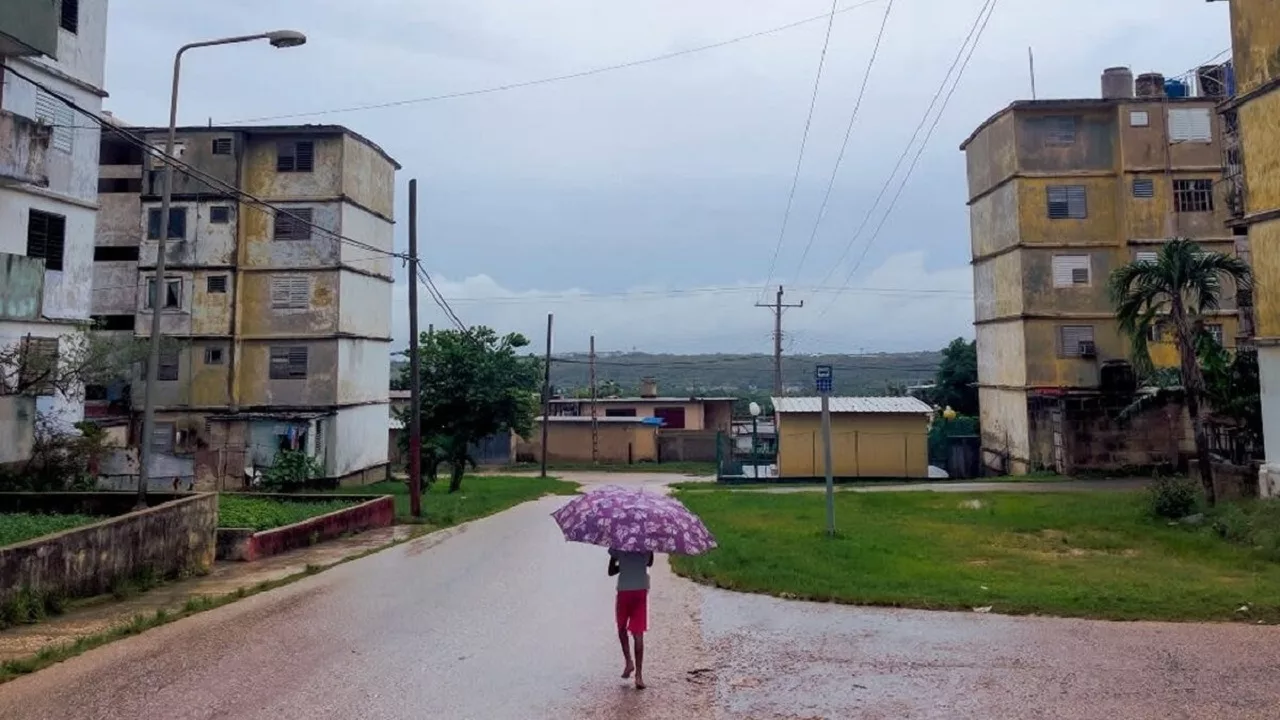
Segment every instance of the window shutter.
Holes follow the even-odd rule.
[[[1052,259],[1053,269],[1054,286],[1059,288],[1070,287],[1089,283],[1090,259],[1089,255],[1056,255]]]
[[[1149,126],[1149,115],[1147,111],[1130,111],[1130,123],[1132,127],[1145,127]]]
[[[1154,198],[1154,179],[1134,179],[1132,182],[1132,193],[1135,198]]]
[[[1145,263],[1157,263],[1158,253],[1155,251],[1140,251],[1136,253],[1135,260],[1136,262]]]
[[[212,206],[210,209],[209,221],[213,224],[225,224],[229,223],[230,217],[230,206]]]
[[[212,153],[216,155],[228,155],[232,154],[233,145],[231,138],[215,138],[212,142]]]
[[[314,154],[314,146],[312,141],[299,141],[295,147],[295,168],[297,172],[309,172],[313,171]]]
[[[311,285],[311,278],[304,275],[276,275],[271,278],[271,300],[273,309],[306,309],[310,307]]]
[[[56,96],[43,90],[37,88],[35,100],[35,119],[40,122],[52,126],[51,147],[62,152],[71,152],[75,117],[74,111],[64,102]]]
[[[1169,110],[1169,135],[1172,142],[1212,142],[1212,124],[1210,108],[1174,108]]]
[[[1079,357],[1081,353],[1081,344],[1094,342],[1093,326],[1061,326],[1060,331],[1061,351],[1062,357]]]
[[[226,275],[207,276],[207,293],[221,293],[225,294],[227,291],[227,286],[228,279]]]

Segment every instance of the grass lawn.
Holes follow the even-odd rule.
[[[837,539],[824,538],[824,495],[820,493],[779,494],[719,492],[681,492],[680,499],[703,518],[718,540],[721,548],[703,557],[672,559],[680,575],[732,589],[806,599],[936,609],[967,609],[990,606],[994,612],[1117,619],[1280,621],[1280,564],[1267,561],[1258,550],[1224,541],[1209,527],[1172,526],[1145,517],[1143,493],[982,493],[978,494],[898,493],[841,493],[836,496]],[[1249,613],[1236,613],[1245,604]]]
[[[448,527],[499,512],[546,495],[571,495],[578,492],[578,484],[551,478],[539,478],[478,475],[465,477],[460,492],[448,494],[448,477],[442,477],[423,495],[422,505],[425,524],[437,527]],[[397,518],[412,521],[408,483],[400,481],[389,481],[356,488],[345,488],[335,491],[342,493],[383,494],[395,496]]]
[[[715,476],[717,465],[713,462],[679,462],[657,463],[639,463],[627,465],[603,464],[597,465],[589,463],[549,463],[547,471],[572,472],[632,473],[664,473],[697,476]],[[540,470],[540,465],[536,463],[521,463],[497,468],[497,472],[535,472]]]
[[[345,500],[321,501],[314,502],[300,501],[296,502],[221,493],[219,497],[219,527],[230,528],[251,528],[258,531],[269,530],[293,524],[349,507],[356,503]]]
[[[0,546],[16,543],[53,533],[101,521],[106,518],[81,515],[44,515],[16,513],[14,514],[0,514]]]

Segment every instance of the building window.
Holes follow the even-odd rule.
[[[1150,123],[1149,118],[1149,113],[1146,111],[1130,111],[1130,125],[1133,127],[1148,127]]]
[[[206,347],[204,355],[204,364],[209,365],[222,365],[224,362],[224,350],[220,347]]]
[[[170,207],[169,226],[168,239],[175,239],[180,240],[185,239],[186,221],[186,207]],[[153,208],[148,210],[148,219],[147,240],[158,240],[160,236],[161,216],[161,209]]]
[[[53,387],[49,381],[57,366],[59,354],[58,338],[41,338],[28,335],[22,338],[19,377],[19,383],[26,393],[34,395],[53,395]]]
[[[662,427],[669,429],[686,429],[685,407],[657,407],[654,411],[654,416],[662,420]]]
[[[233,142],[231,138],[216,138],[212,140],[212,154],[217,155],[231,155],[233,148]]]
[[[78,0],[61,0],[60,26],[64,29],[72,33],[78,33],[79,11],[78,13],[79,4]]]
[[[139,257],[139,248],[136,246],[96,246],[94,249],[94,256],[93,258],[95,262],[136,262]]]
[[[1135,262],[1142,263],[1151,263],[1153,264],[1157,262],[1158,254],[1156,251],[1138,251],[1135,256]]]
[[[282,212],[277,211],[274,217],[273,240],[280,241],[311,240],[313,212],[311,208],[290,208]]]
[[[159,358],[157,373],[157,380],[162,381],[177,381],[179,378],[180,358],[178,350],[172,350],[168,351],[161,351]]]
[[[1212,121],[1210,108],[1170,108],[1169,113],[1169,133],[1170,141],[1174,143],[1183,142],[1212,142]]]
[[[270,379],[291,379],[306,378],[308,369],[308,348],[304,346],[297,346],[293,347],[270,347],[270,364],[269,375]]]
[[[1054,286],[1060,288],[1090,285],[1091,280],[1091,271],[1090,255],[1055,255],[1052,262]]]
[[[98,182],[98,191],[100,194],[123,193],[137,194],[141,192],[142,186],[142,182],[141,177],[130,177],[128,178],[100,178]]]
[[[1083,326],[1059,326],[1060,356],[1068,358],[1079,357],[1090,357],[1095,355],[1094,338],[1094,327],[1081,325]]]
[[[210,214],[209,216],[211,224],[226,224],[230,222],[230,206],[212,206],[210,209]]]
[[[165,297],[163,309],[173,309],[180,308],[182,304],[181,299],[182,280],[179,278],[167,278],[165,284]],[[147,293],[145,309],[153,309],[155,302],[155,291],[156,279],[152,277],[147,279]]]
[[[306,309],[310,308],[311,288],[311,278],[305,275],[276,275],[271,277],[271,301],[273,309]]]
[[[119,315],[96,315],[91,318],[94,324],[94,329],[98,330],[113,331],[133,331],[135,327],[135,316],[131,314],[121,314]]]
[[[1154,179],[1139,178],[1132,181],[1132,195],[1136,198],[1154,198],[1155,190]]]
[[[638,412],[633,408],[606,408],[605,413],[605,417],[636,417]]]
[[[1175,206],[1176,212],[1213,212],[1213,180],[1173,180]]]
[[[143,150],[115,133],[104,130],[102,140],[100,144],[100,153],[99,164],[106,166],[116,166],[120,165],[139,166],[143,164]]]
[[[1076,142],[1077,120],[1074,116],[1053,116],[1045,118],[1045,141],[1048,146],[1070,146]]]
[[[60,97],[37,88],[35,100],[35,119],[40,122],[52,126],[52,134],[50,147],[61,152],[69,153],[73,150],[74,127],[76,116],[71,107]]]
[[[1204,328],[1219,346],[1224,346],[1224,327],[1222,324],[1214,323],[1212,324],[1206,324]]]
[[[1165,328],[1164,323],[1158,321],[1150,324],[1147,335],[1149,342],[1159,343],[1164,341],[1165,333]]]
[[[1069,186],[1048,186],[1047,194],[1048,218],[1053,219],[1082,219],[1087,218],[1087,197],[1085,185],[1071,185]]]
[[[173,453],[175,430],[175,424],[171,422],[157,422],[153,425],[152,432],[152,447],[154,451],[164,453]]]
[[[228,279],[227,275],[212,275],[207,277],[207,285],[206,289],[207,293],[219,294],[223,294],[227,293]]]
[[[66,229],[66,221],[65,216],[30,209],[28,215],[28,224],[26,256],[33,258],[44,258],[46,270],[63,271]]]
[[[282,142],[277,147],[277,172],[312,172],[314,165],[314,145],[312,141]]]

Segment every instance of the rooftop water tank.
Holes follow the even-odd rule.
[[[1136,96],[1139,98],[1159,98],[1164,96],[1164,76],[1159,73],[1145,73],[1138,76],[1136,80]]]
[[[1132,71],[1127,67],[1112,67],[1104,70],[1101,78],[1103,99],[1123,99],[1134,98],[1134,77]]]
[[[1185,98],[1189,96],[1189,87],[1187,83],[1178,79],[1170,79],[1164,82],[1164,90],[1166,95],[1170,98]]]

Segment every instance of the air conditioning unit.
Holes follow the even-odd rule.
[[[1079,357],[1087,359],[1093,359],[1097,357],[1097,353],[1096,346],[1094,341],[1081,341],[1079,344]]]

